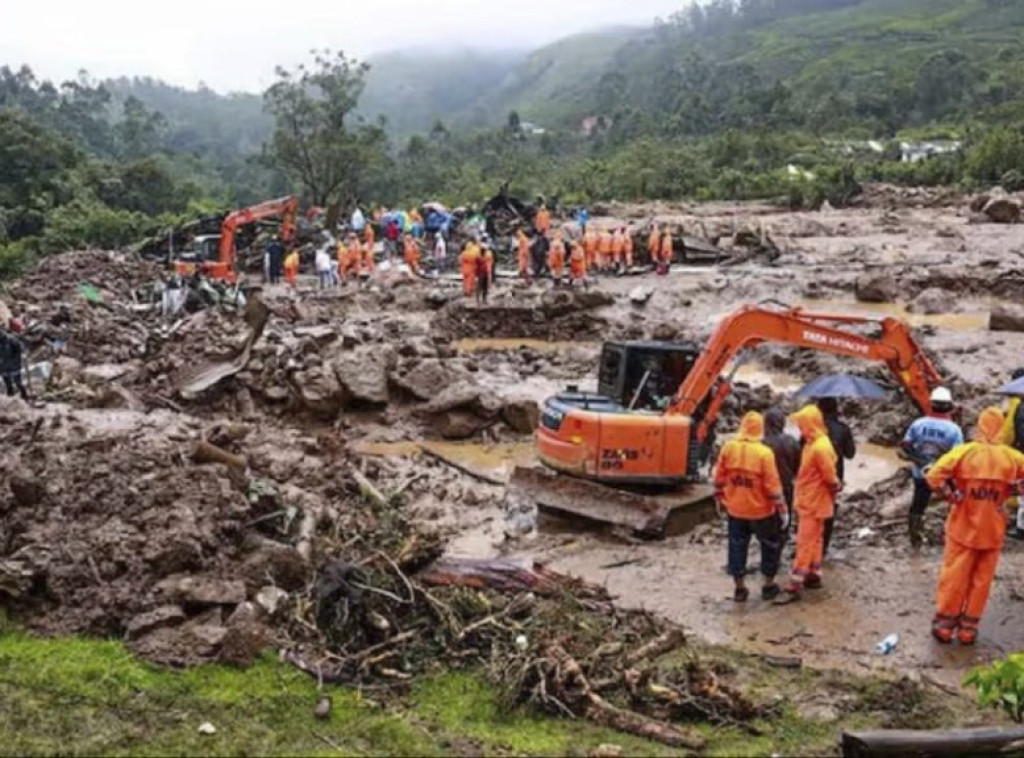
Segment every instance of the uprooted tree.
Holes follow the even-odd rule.
[[[314,51],[313,66],[300,65],[294,72],[279,66],[276,71],[277,81],[264,92],[264,106],[276,119],[275,129],[268,143],[264,144],[264,158],[271,165],[303,185],[313,203],[322,206],[334,206],[356,198],[374,163],[381,158],[386,141],[384,130],[380,125],[362,122],[354,112],[363,89],[368,65],[346,57],[344,52]]]

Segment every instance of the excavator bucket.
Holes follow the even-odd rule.
[[[658,495],[641,494],[557,473],[538,467],[516,467],[506,488],[507,506],[523,508],[534,505],[543,513],[628,528],[641,537],[658,539],[670,535],[684,533],[715,517],[712,487],[705,484],[695,484]]]

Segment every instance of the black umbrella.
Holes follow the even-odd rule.
[[[1015,380],[1001,387],[997,390],[997,394],[1012,396],[1024,397],[1024,377]]]
[[[822,376],[813,380],[800,389],[797,393],[797,397],[810,398],[860,398],[872,400],[886,399],[887,393],[885,389],[871,380],[856,376],[840,374]]]

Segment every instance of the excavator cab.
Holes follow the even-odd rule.
[[[696,456],[690,456],[692,422],[689,417],[664,413],[675,391],[685,379],[700,356],[701,348],[691,343],[641,342],[611,342],[604,345],[599,365],[597,393],[584,393],[573,387],[545,401],[537,434],[539,459],[552,469],[606,483],[646,486],[675,486],[696,477]]]
[[[700,348],[693,343],[639,342],[612,342],[604,344],[599,365],[598,394],[613,399],[621,405],[638,410],[662,410],[689,373],[700,354]]]

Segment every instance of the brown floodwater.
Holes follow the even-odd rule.
[[[538,351],[554,351],[567,350],[571,348],[598,348],[601,343],[582,341],[549,341],[532,338],[467,338],[455,341],[454,345],[459,352],[464,353],[505,351],[526,348]]]
[[[931,314],[911,313],[907,311],[906,306],[896,303],[868,303],[851,300],[827,299],[804,299],[793,302],[795,306],[818,312],[837,313],[864,316],[877,318],[892,317],[902,319],[912,326],[931,326],[952,331],[985,331],[988,327],[990,304],[977,302],[970,304],[965,312],[959,313]]]
[[[517,465],[531,466],[537,461],[532,441],[490,444],[480,443],[421,440],[413,441],[354,443],[352,449],[359,454],[371,456],[404,458],[413,457],[426,449],[451,460],[472,471],[490,478],[506,480]]]

